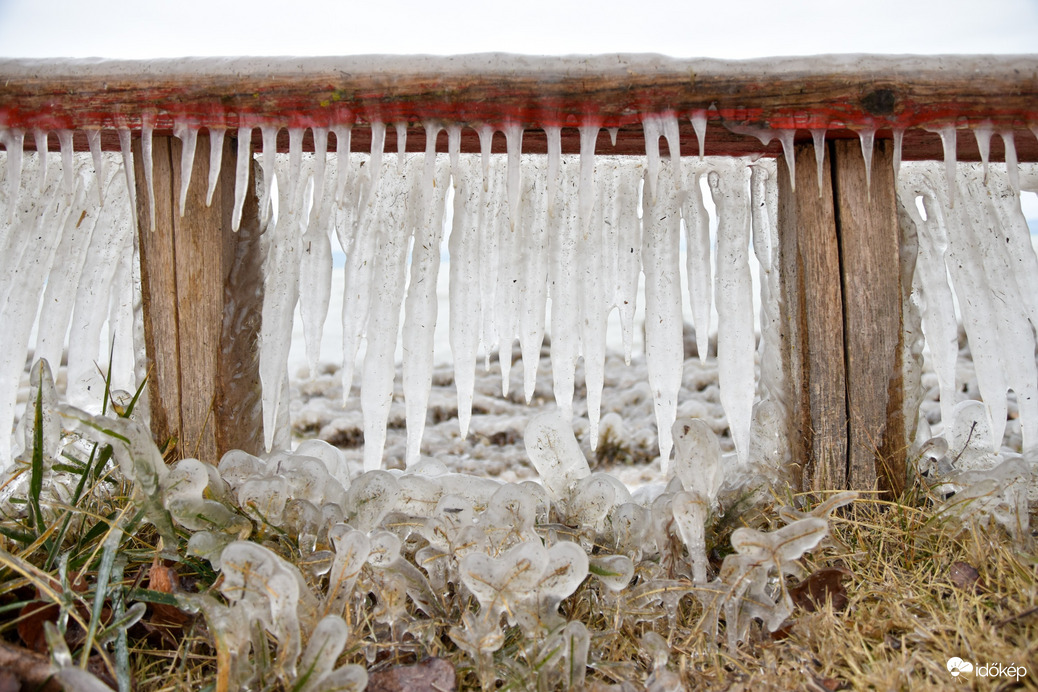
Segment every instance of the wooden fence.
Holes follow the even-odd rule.
[[[426,150],[424,122],[463,123],[462,151],[480,151],[475,125],[517,123],[524,127],[523,152],[546,152],[545,127],[562,127],[562,152],[579,152],[578,125],[599,124],[598,154],[644,154],[643,117],[666,112],[678,115],[680,154],[778,156],[786,372],[790,374],[795,469],[804,488],[899,488],[904,477],[907,443],[902,401],[902,287],[895,182],[896,161],[903,159],[979,160],[990,132],[990,160],[1038,161],[1038,56],[915,57],[835,56],[744,61],[678,60],[649,56],[535,57],[483,55],[452,58],[379,56],[317,59],[194,59],[140,62],[0,60],[0,125],[28,150],[34,148],[33,130],[72,130],[76,150],[89,148],[87,133],[100,131],[101,149],[118,149],[118,130],[130,130],[137,161],[147,160],[142,144],[151,146],[152,174],[136,165],[137,199],[153,426],[156,437],[197,441],[196,455],[213,461],[229,447],[258,451],[261,441],[242,436],[259,418],[259,382],[255,358],[262,285],[256,198],[246,199],[240,234],[228,233],[234,206],[236,156],[263,147],[258,127],[332,128],[330,147],[349,129],[351,150],[369,150],[372,122],[406,124],[387,133],[386,149]],[[222,133],[223,165],[211,207],[200,184],[191,189],[183,217],[177,211],[183,146],[172,130],[181,123]],[[211,137],[201,135],[192,178],[204,180]],[[251,149],[236,146],[238,129],[252,131]],[[865,165],[862,142],[876,141],[871,169]],[[252,301],[227,310],[230,295],[252,295]],[[288,149],[286,128],[275,138],[279,152]],[[816,152],[824,152],[821,181],[816,179]],[[446,133],[441,131],[436,150],[447,151]],[[825,130],[824,146],[816,150],[814,135]],[[313,151],[313,134],[308,129],[302,145]],[[504,137],[495,137],[492,150],[504,151]]]

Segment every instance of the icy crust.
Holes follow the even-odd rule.
[[[954,163],[943,166],[912,162],[902,163],[898,186],[904,225],[912,227],[904,235],[917,251],[910,301],[921,318],[921,326],[939,393],[940,419],[921,419],[917,429],[915,450],[933,449],[931,435],[942,440],[948,451],[947,458],[957,460],[943,471],[976,472],[990,469],[1000,488],[1018,483],[998,472],[1017,451],[1023,454],[1020,482],[1030,486],[1031,501],[1038,499],[1038,484],[1034,477],[1038,461],[1038,364],[1035,357],[1035,329],[1038,325],[1038,260],[1019,202],[1019,173],[1016,165]],[[976,380],[976,390],[962,395],[964,379],[955,366],[961,347],[956,315],[960,315]],[[1023,166],[1026,180],[1033,175],[1034,165]]]

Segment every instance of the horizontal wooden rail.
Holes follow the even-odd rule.
[[[562,126],[564,152],[580,151],[576,127],[591,118],[605,128],[617,128],[615,146],[604,129],[597,144],[599,153],[635,154],[645,152],[640,119],[646,114],[671,111],[680,117],[682,154],[697,153],[699,146],[689,118],[696,113],[707,115],[706,153],[711,155],[778,154],[778,141],[763,146],[747,129],[798,129],[798,140],[810,139],[809,129],[828,128],[831,138],[856,137],[856,131],[876,129],[878,139],[890,138],[895,129],[905,130],[903,159],[943,158],[940,138],[928,130],[953,125],[962,128],[990,124],[994,131],[1014,132],[1019,160],[1038,161],[1038,141],[1031,132],[1038,128],[1038,56],[829,56],[728,61],[636,55],[550,57],[486,54],[452,57],[365,56],[342,58],[255,58],[134,61],[0,60],[0,127],[30,130],[141,128],[145,115],[159,134],[169,133],[178,119],[204,127],[235,129],[242,124],[308,128],[353,124],[352,149],[364,151],[370,147],[370,122],[408,123],[407,151],[424,150],[423,122],[431,120],[467,124],[518,122],[528,129],[523,150],[534,153],[546,151],[544,126]],[[980,156],[974,137],[958,137],[959,160],[975,160]],[[478,152],[477,133],[465,129],[462,149]],[[1003,142],[996,136],[992,142],[992,160],[1003,158]],[[390,126],[385,148],[396,150],[395,132]],[[117,149],[113,132],[102,144]],[[446,150],[446,136],[441,134],[437,149]],[[79,137],[76,148],[86,148],[85,137]],[[24,138],[27,149],[34,147],[32,136]],[[500,134],[494,150],[505,148]],[[284,132],[278,148],[288,146]]]

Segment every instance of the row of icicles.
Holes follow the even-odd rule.
[[[594,156],[600,126],[592,121],[580,128],[581,155],[562,156],[560,127],[546,127],[548,156],[521,155],[523,128],[505,124],[506,156],[490,155],[494,126],[480,127],[481,156],[460,155],[461,125],[448,125],[448,157],[434,153],[439,124],[427,123],[427,155],[403,155],[407,126],[398,124],[397,170],[387,176],[382,163],[386,124],[373,122],[371,154],[366,157],[350,153],[350,125],[312,129],[315,155],[303,156],[303,128],[289,128],[289,156],[276,156],[277,126],[262,126],[260,211],[263,223],[271,221],[273,178],[278,177],[278,221],[269,227],[260,359],[266,447],[286,444],[287,360],[294,306],[299,299],[308,344],[319,344],[330,292],[330,236],[333,231],[347,257],[343,315],[343,384],[348,397],[361,339],[368,343],[361,379],[366,469],[380,466],[395,368],[393,358],[403,303],[403,382],[407,411],[409,464],[418,459],[432,369],[432,337],[437,311],[436,288],[448,186],[453,183],[453,223],[449,230],[451,334],[462,433],[469,423],[476,352],[499,350],[505,391],[514,338],[523,352],[525,393],[531,396],[544,330],[550,331],[555,397],[562,412],[571,415],[577,359],[584,358],[592,445],[597,439],[606,316],[618,309],[629,359],[640,273],[645,275],[646,357],[664,463],[669,458],[682,361],[679,244],[684,232],[689,294],[701,357],[706,357],[712,306],[716,309],[721,396],[739,460],[749,461],[751,421],[785,415],[777,343],[776,198],[774,165],[768,160],[680,158],[677,117],[665,114],[645,116],[646,158]],[[36,191],[22,179],[22,130],[0,130],[6,154],[6,228],[67,225],[86,204],[84,190],[89,187],[103,204],[106,189],[135,209],[130,130],[119,130],[126,185],[112,185],[111,162],[101,151],[100,131],[86,131],[97,183],[75,182],[71,131],[59,131],[64,195],[51,190],[58,207],[44,220],[25,199],[49,190],[48,157],[38,157]],[[753,301],[748,258],[751,247],[761,268],[761,378],[755,391]],[[233,226],[237,231],[246,194],[252,138],[239,136]],[[183,142],[180,206],[183,214],[199,128],[179,121],[174,132]],[[947,201],[954,207],[956,130],[950,126],[938,130],[944,143]],[[208,199],[211,203],[222,162],[224,130],[211,129]],[[791,170],[793,131],[729,127],[765,142],[778,137]],[[152,191],[152,126],[145,120],[142,130],[143,167],[147,188]],[[1007,175],[1014,191],[1020,189],[1012,132],[1000,132],[1006,149]],[[715,242],[699,182],[704,176],[717,211]],[[985,164],[994,127],[983,123],[973,129]],[[7,230],[5,242],[12,266],[24,252],[17,233]],[[29,258],[38,264],[65,247],[57,240]],[[868,169],[875,130],[859,133]],[[702,155],[707,114],[692,117]],[[824,130],[812,130],[820,171],[824,152]],[[5,277],[5,312],[19,283]],[[899,167],[902,131],[894,130],[895,170]],[[769,401],[780,410],[754,413],[754,401]],[[672,161],[660,160],[659,137],[666,137]],[[48,133],[34,131],[37,148],[46,150]],[[5,377],[25,360],[7,357]],[[1,412],[8,421],[13,417],[13,393]],[[336,134],[336,153],[328,155],[328,132]],[[28,342],[28,332],[18,328],[10,338]],[[127,250],[128,236],[121,232],[116,247]],[[551,324],[545,324],[545,302],[551,299]],[[149,193],[148,209],[154,227],[154,195]],[[19,209],[36,217],[18,224]],[[120,251],[99,255],[114,262]],[[35,286],[38,298],[49,281]],[[308,345],[312,364],[318,350]]]

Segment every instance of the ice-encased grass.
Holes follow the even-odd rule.
[[[339,450],[318,442],[264,459],[230,451],[217,469],[188,458],[164,473],[156,468],[162,457],[132,419],[85,415],[57,401],[46,366],[34,369],[38,397],[31,445],[39,488],[34,492],[22,466],[7,478],[4,508],[4,564],[21,566],[38,548],[27,504],[15,501],[24,492],[52,511],[80,511],[60,498],[80,467],[52,462],[59,453],[71,456],[85,443],[94,450],[111,445],[120,459],[90,473],[136,490],[119,496],[121,526],[107,533],[113,552],[128,540],[148,540],[142,519],[161,527],[164,514],[176,523],[176,536],[163,535],[161,547],[181,571],[209,563],[223,575],[219,595],[204,588],[172,595],[172,604],[205,617],[218,663],[214,675],[221,689],[273,684],[319,690],[332,683],[362,690],[370,663],[389,645],[400,655],[452,655],[447,640],[457,647],[459,672],[472,671],[468,684],[490,688],[524,678],[539,689],[569,688],[585,679],[679,681],[688,677],[668,666],[668,657],[687,656],[687,644],[677,646],[676,631],[707,661],[723,621],[730,656],[742,656],[797,612],[791,581],[832,560],[847,561],[862,538],[853,514],[833,514],[854,497],[840,494],[815,507],[778,507],[786,526],[769,531],[775,495],[783,494],[781,482],[768,492],[736,482],[725,485],[717,471],[720,456],[704,425],[680,420],[674,432],[681,454],[668,484],[633,495],[605,474],[591,472],[568,427],[549,413],[532,421],[525,435],[541,461],[542,483],[503,483],[449,472],[429,461],[406,473],[374,470],[341,483],[333,472]],[[651,662],[647,668],[619,667],[588,641],[619,636],[624,630],[643,633],[629,653]],[[701,543],[675,520],[689,497],[706,508]],[[970,512],[956,515],[966,523],[937,521],[919,531],[943,534],[972,522]],[[110,502],[114,497],[101,482],[79,503]],[[751,523],[729,534],[733,553],[718,562],[732,524]],[[820,541],[842,527],[835,553]],[[28,552],[16,558],[7,549],[19,543]],[[973,514],[983,516],[989,506],[981,501]],[[807,562],[804,552],[823,551]],[[126,597],[124,583],[111,588]]]

